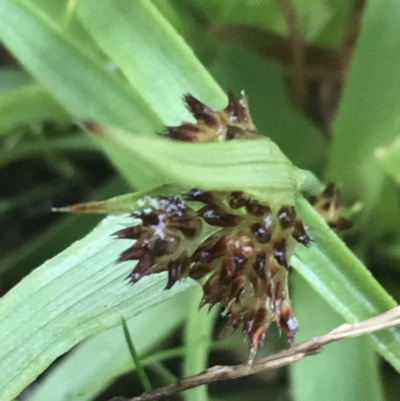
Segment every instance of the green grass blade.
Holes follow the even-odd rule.
[[[0,305],[0,342],[2,346],[0,350],[0,399],[8,401],[17,395],[58,357],[87,337],[120,324],[120,316],[129,318],[195,284],[190,280],[180,283],[171,290],[162,292],[165,285],[165,274],[145,278],[131,288],[124,279],[132,268],[132,263],[116,264],[117,257],[127,246],[126,241],[112,239],[109,235],[132,220],[120,217],[108,219],[82,240],[75,243],[69,248],[37,269],[2,298]]]
[[[93,399],[119,376],[132,369],[132,362],[121,332],[121,327],[117,326],[90,339],[80,346],[53,368],[43,381],[28,399],[28,401],[40,401],[45,400],[64,401],[67,397],[69,401],[88,401]],[[189,297],[192,291],[181,293],[131,319],[127,322],[130,333],[135,344],[138,355],[142,357],[152,349],[163,339],[169,335],[183,320],[187,313]],[[79,376],[75,373],[79,371]]]
[[[127,346],[132,359],[133,365],[136,371],[145,391],[150,391],[152,388],[150,381],[142,365],[138,354],[132,340],[126,320],[124,317],[121,317],[121,321],[125,339]]]

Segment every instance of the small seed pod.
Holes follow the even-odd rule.
[[[194,253],[191,258],[192,262],[197,262],[208,263],[222,256],[226,251],[226,238],[217,233],[208,238],[198,247]]]
[[[203,278],[207,275],[212,272],[214,268],[211,264],[199,262],[196,262],[191,268],[188,276],[195,280],[198,280]]]
[[[185,102],[188,109],[196,119],[198,122],[201,121],[206,125],[212,128],[216,128],[218,125],[218,121],[216,117],[216,113],[211,108],[207,106],[192,95],[188,94],[184,96]]]
[[[307,233],[305,228],[301,220],[297,219],[295,223],[293,232],[292,233],[292,237],[298,242],[306,246],[310,246],[311,240]]]
[[[266,268],[266,264],[267,262],[265,253],[260,253],[256,255],[255,260],[253,264],[253,268],[254,270],[264,283],[265,283],[267,279]]]
[[[229,206],[233,209],[235,210],[241,208],[245,206],[247,202],[247,200],[242,192],[231,192],[229,195],[228,202]]]
[[[139,260],[132,272],[127,277],[130,281],[133,284],[137,282],[143,277],[151,273],[154,266],[154,262],[149,253],[144,253]]]
[[[227,128],[226,135],[226,139],[229,140],[239,139],[243,137],[244,136],[244,132],[243,129],[237,126],[228,126]]]
[[[218,206],[214,205],[207,205],[198,211],[198,215],[202,217],[206,223],[213,226],[226,227],[233,227],[239,224],[240,218],[239,216],[225,212],[223,209]]]
[[[159,224],[159,217],[157,213],[153,210],[148,210],[150,211],[144,210],[146,211],[135,212],[131,215],[134,217],[138,218],[142,220],[142,224],[144,227],[155,226]]]
[[[273,247],[273,254],[275,258],[275,259],[280,265],[286,267],[284,268],[288,268],[288,264],[286,254],[286,248],[287,246],[285,237],[280,239],[274,242]]]
[[[267,206],[262,204],[256,200],[251,200],[246,203],[246,211],[250,214],[257,217],[265,216],[265,215],[270,213],[271,209]]]
[[[190,263],[188,259],[184,258],[177,259],[179,260],[169,262],[167,267],[168,271],[168,281],[166,286],[165,289],[170,289],[178,280],[184,276],[188,269]]]
[[[277,214],[278,219],[282,228],[287,229],[291,227],[295,224],[296,219],[296,215],[295,210],[293,206],[285,206],[281,207]]]
[[[271,239],[272,235],[271,229],[270,228],[266,228],[264,224],[260,223],[255,223],[251,226],[251,230],[254,236],[259,243],[264,244],[268,243]]]
[[[143,254],[148,253],[149,250],[147,244],[147,240],[140,240],[134,243],[134,244],[124,251],[123,251],[119,257],[118,261],[121,262],[129,260],[139,260],[142,256]]]
[[[205,191],[201,189],[197,188],[194,188],[187,192],[187,193],[183,194],[183,198],[188,201],[194,201],[201,202],[207,204],[209,204],[213,202],[213,196],[211,192],[209,191]]]
[[[118,231],[112,234],[118,238],[128,239],[135,240],[139,239],[143,234],[143,229],[142,225],[135,225],[137,226],[133,226],[127,227]]]
[[[182,141],[191,142],[198,141],[201,137],[203,132],[202,129],[195,124],[189,123],[184,123],[179,126],[175,127],[167,127],[165,131],[161,135],[175,140]]]
[[[246,336],[250,339],[252,352],[255,355],[264,341],[266,331],[265,320],[267,315],[267,311],[265,307],[259,307],[258,309],[252,310],[249,314],[245,316],[244,321],[244,332]]]

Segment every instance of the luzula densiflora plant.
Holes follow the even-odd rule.
[[[132,263],[132,270],[128,278],[133,285],[147,275],[168,272],[166,289],[170,289],[180,279],[189,277],[202,284],[203,294],[199,307],[221,305],[228,314],[226,331],[232,331],[242,325],[243,332],[250,342],[250,361],[255,356],[271,323],[275,322],[291,344],[299,325],[293,313],[288,291],[288,269],[296,244],[303,246],[313,246],[305,226],[291,203],[261,200],[249,193],[238,191],[206,191],[199,187],[165,196],[146,195],[137,201],[135,210],[131,214],[132,224],[114,233],[115,238],[132,241],[118,258],[120,262]],[[185,104],[195,119],[194,123],[185,122],[178,126],[168,127],[162,134],[166,141],[183,141],[200,143],[262,138],[252,121],[245,96],[239,99],[229,92],[227,106],[221,111],[214,110],[191,95],[184,96]],[[341,216],[341,209],[337,201],[337,190],[331,184],[319,195],[309,200],[334,230],[349,227],[349,221]],[[67,209],[71,211],[85,211],[85,204]],[[96,130],[96,125],[86,124],[89,129]]]

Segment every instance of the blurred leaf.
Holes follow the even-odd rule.
[[[237,23],[262,28],[283,35],[287,34],[287,25],[280,8],[275,0],[256,1],[252,0],[232,0],[228,2],[212,1],[207,3],[196,0],[191,0],[192,5],[198,8],[208,16],[209,20],[215,23]],[[343,0],[327,0],[323,1],[309,0],[292,0],[291,2],[295,10],[299,24],[304,36],[308,41],[332,44],[337,43],[342,33],[352,6],[353,1]],[[180,0],[175,0],[178,4]]]
[[[54,256],[63,250],[76,240],[81,238],[89,232],[100,220],[100,216],[85,216],[85,217],[73,215],[68,215],[36,235],[33,239],[11,252],[1,259],[0,270],[1,281],[9,285],[21,279],[25,276],[34,268],[40,265],[46,260]],[[125,183],[120,179],[113,179],[97,192],[96,196],[100,198],[108,198],[122,192],[126,192],[128,189]]]
[[[303,360],[291,366],[291,373],[293,385],[293,401],[324,401],[351,400],[378,401],[384,399],[379,378],[379,372],[376,353],[365,337],[354,338],[329,345],[318,355]],[[291,293],[292,302],[301,328],[295,339],[300,342],[329,331],[343,323],[343,319],[313,290],[301,276],[294,274],[291,281],[293,289]]]
[[[400,15],[400,3],[396,2],[374,0],[367,3],[360,36],[355,51],[346,85],[335,124],[328,176],[334,181],[343,184],[344,192],[353,198],[362,199],[364,206],[363,210],[367,219],[374,206],[380,202],[384,173],[378,166],[373,154],[376,148],[390,142],[398,135],[400,128],[400,120],[397,115],[400,105],[400,71],[397,67],[400,62],[400,26],[398,22]]]
[[[81,134],[74,135],[68,134],[61,137],[57,137],[42,139],[44,138],[20,141],[20,143],[7,151],[0,153],[0,167],[15,160],[27,158],[44,156],[46,153],[50,154],[53,152],[95,152],[97,149],[90,139]]]
[[[384,171],[387,174],[398,184],[400,184],[400,138],[398,135],[388,146],[380,147],[375,150],[375,157],[377,161]]]
[[[12,90],[19,86],[30,83],[32,82],[32,78],[25,71],[14,68],[6,67],[0,67],[0,96],[2,91],[7,91]]]
[[[0,92],[0,114],[2,117],[0,120],[0,134],[10,133],[12,129],[21,125],[41,122],[47,120],[66,120],[66,114],[61,107],[43,87],[38,84],[33,82],[19,85],[11,89]]]

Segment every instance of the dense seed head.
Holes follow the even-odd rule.
[[[196,120],[196,123],[184,123],[179,126],[169,127],[161,134],[173,140],[199,142],[209,142],[247,138],[257,138],[259,134],[253,124],[247,106],[247,100],[244,95],[240,100],[235,97],[233,93],[228,94],[229,99],[227,107],[220,111],[214,110],[190,94],[184,96],[185,104]]]

